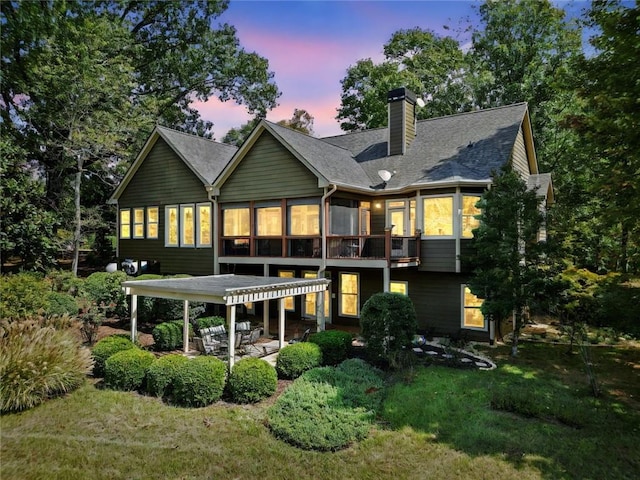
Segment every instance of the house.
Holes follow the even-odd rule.
[[[489,341],[492,331],[480,311],[480,301],[464,286],[469,273],[461,260],[477,223],[475,205],[482,192],[492,184],[491,173],[508,163],[548,202],[554,200],[550,175],[539,173],[528,111],[525,103],[426,120],[416,121],[417,97],[404,87],[388,93],[389,126],[320,139],[262,120],[239,149],[157,127],[111,199],[119,208],[119,257],[159,263],[161,273],[219,274],[228,273],[301,278],[325,277],[331,280],[330,291],[323,296],[310,295],[288,299],[286,307],[291,317],[313,318],[340,325],[358,325],[363,303],[375,292],[390,291],[409,295],[415,305],[420,329],[426,333],[457,335],[463,330],[468,338]],[[248,310],[267,316],[260,305],[247,305]]]

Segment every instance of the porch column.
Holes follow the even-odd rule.
[[[280,349],[284,348],[285,344],[285,298],[283,297],[278,300],[279,322],[279,347]]]
[[[270,329],[269,322],[269,300],[265,300],[263,303],[263,333],[265,336],[269,336],[269,327]],[[268,277],[269,275],[269,265],[264,263],[263,268],[263,276]]]
[[[189,353],[189,301],[184,299],[183,316],[183,349],[184,353]]]
[[[137,294],[132,294],[131,297],[131,341],[134,342],[136,341],[137,333],[137,318],[138,314],[137,307],[137,303],[138,298]]]
[[[389,292],[390,290],[390,269],[388,266],[383,268],[383,292]]]
[[[227,317],[229,320],[228,345],[229,365],[229,371],[233,368],[235,361],[235,340],[236,334],[235,330],[236,318],[236,304],[227,306]]]

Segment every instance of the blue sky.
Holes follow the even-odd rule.
[[[363,58],[382,59],[382,47],[396,30],[417,27],[432,30],[439,34],[453,36],[463,43],[468,43],[469,37],[457,37],[456,30],[477,20],[476,10],[472,7],[480,2],[468,0],[375,1],[371,0],[317,1],[296,0],[280,1],[231,0],[228,10],[218,19],[235,27],[242,46],[249,51],[254,51],[269,60],[270,68],[275,74],[275,80],[282,94],[278,101],[279,106],[268,114],[267,119],[274,121],[291,118],[294,108],[304,108],[315,117],[314,132],[316,136],[328,136],[342,133],[335,118],[340,102],[340,80],[344,78],[348,67]],[[214,122],[214,135],[219,141],[229,129],[239,126],[250,118],[245,109],[231,102],[221,103],[215,98],[207,102],[194,105],[206,119]]]

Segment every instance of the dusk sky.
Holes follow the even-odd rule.
[[[342,133],[335,118],[340,102],[341,87],[340,80],[344,78],[348,67],[360,59],[369,58],[379,61],[383,58],[382,47],[396,30],[417,27],[430,29],[440,34],[456,36],[455,31],[465,17],[476,17],[472,1],[289,1],[246,1],[232,0],[227,11],[219,19],[235,26],[242,46],[248,51],[254,51],[269,60],[270,68],[275,74],[275,80],[282,94],[278,100],[279,106],[266,116],[273,121],[291,118],[294,108],[303,108],[314,116],[314,135],[321,137]],[[214,122],[214,136],[219,141],[229,129],[240,126],[250,118],[245,109],[231,102],[221,103],[215,98],[204,104],[198,102],[194,105],[201,113],[203,118]],[[444,30],[443,25],[451,26],[452,30]]]

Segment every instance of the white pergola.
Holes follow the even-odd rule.
[[[265,311],[264,320],[264,331],[269,332],[268,301],[279,300],[278,308],[279,314],[279,349],[285,346],[285,314],[284,299],[287,297],[320,293],[326,291],[330,281],[324,278],[308,279],[238,275],[230,274],[183,278],[173,278],[153,280],[127,281],[122,283],[127,295],[131,295],[131,337],[134,342],[137,335],[137,318],[138,314],[137,301],[138,296],[145,296],[178,300],[184,301],[183,326],[184,352],[189,353],[189,301],[195,301],[227,305],[227,320],[229,324],[229,368],[233,367],[235,355],[235,339],[236,309],[237,305],[252,302],[264,302]],[[325,328],[322,321],[318,328]]]

